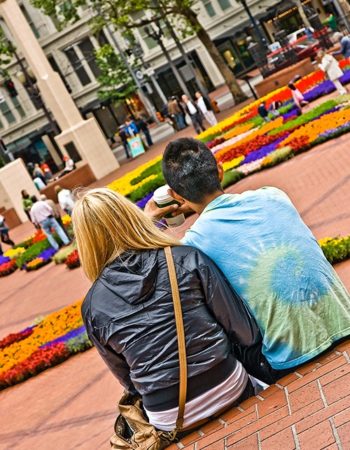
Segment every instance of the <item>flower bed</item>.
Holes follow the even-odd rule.
[[[65,262],[66,266],[70,269],[74,269],[75,268],[80,267],[80,261],[77,248],[67,257],[67,258]]]
[[[91,347],[91,344],[87,337],[80,313],[81,301],[79,301],[47,316],[38,323],[20,332],[11,334],[0,341],[0,389],[19,383],[30,377],[34,376],[46,369],[55,365],[65,360],[74,354],[84,351]]]

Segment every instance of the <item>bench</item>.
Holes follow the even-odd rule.
[[[55,187],[58,186],[71,190],[74,190],[75,188],[88,186],[97,180],[96,179],[91,170],[88,164],[83,163],[70,173],[67,174],[55,181],[50,182],[45,188],[41,190],[41,194],[47,195],[47,198],[57,202],[57,196],[55,191]]]

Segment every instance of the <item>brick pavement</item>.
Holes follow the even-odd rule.
[[[315,365],[303,367],[297,374],[280,381],[279,385],[271,387],[257,398],[251,399],[184,441],[185,448],[194,449],[191,439],[197,440],[196,448],[219,449],[229,448],[242,449],[306,449],[337,448],[350,449],[350,396],[347,389],[349,382],[349,356],[350,344],[345,344]],[[50,446],[58,450],[76,449],[91,450],[108,448],[108,439],[111,434],[116,402],[121,393],[121,388],[108,371],[94,350],[90,350],[34,378],[1,393],[0,410],[1,421],[0,436],[0,449],[46,450]],[[307,223],[318,237],[350,234],[350,209],[348,205],[349,179],[349,151],[350,135],[324,144],[277,167],[254,175],[231,187],[230,192],[240,192],[266,185],[273,185],[286,189]],[[62,266],[51,265],[32,273],[18,272],[0,281],[0,337],[24,327],[37,316],[70,303],[84,295],[89,285],[80,268],[70,272]],[[162,151],[163,144],[118,170],[117,176]],[[345,262],[335,267],[345,283],[350,289],[350,262]],[[28,223],[12,232],[16,240],[24,237],[31,231]],[[186,228],[196,218],[187,219]]]

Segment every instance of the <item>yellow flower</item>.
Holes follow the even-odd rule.
[[[72,221],[70,216],[67,214],[62,217],[62,221],[63,225],[66,225],[64,226],[71,224],[71,220]]]
[[[20,247],[16,248],[7,250],[4,254],[4,256],[8,257],[12,259],[14,259],[16,258],[26,251],[26,249],[22,247]]]
[[[245,157],[244,156],[240,156],[238,157],[233,159],[233,160],[223,163],[223,168],[225,172],[236,167],[243,161]]]

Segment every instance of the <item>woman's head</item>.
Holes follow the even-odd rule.
[[[79,253],[83,268],[88,278],[93,281],[97,279],[106,265],[110,263],[118,256],[127,250],[141,250],[161,248],[171,245],[178,245],[179,243],[176,239],[160,231],[146,215],[135,205],[121,195],[107,188],[97,188],[80,195],[74,207],[72,220]]]
[[[21,190],[22,199],[23,198],[29,198],[29,195],[27,191],[25,190]]]

